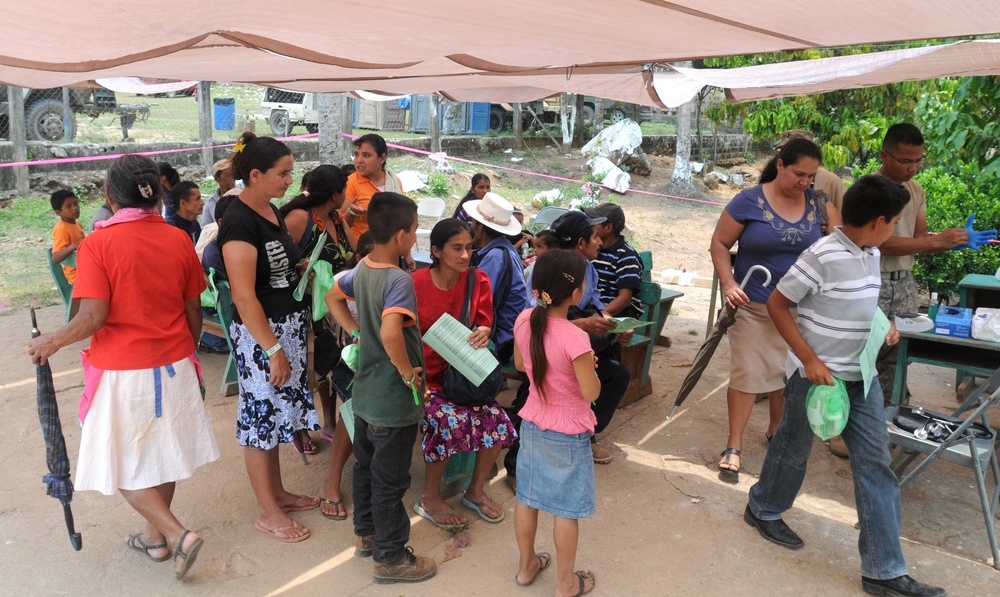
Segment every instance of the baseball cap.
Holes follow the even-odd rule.
[[[625,227],[625,215],[623,210],[620,205],[613,203],[602,203],[592,208],[583,208],[583,212],[588,216],[592,218],[603,218],[614,227],[616,233],[621,233]]]
[[[212,169],[212,176],[215,177],[221,172],[225,170],[230,168],[232,164],[229,159],[223,159],[214,163]]]
[[[559,238],[561,246],[571,245],[580,238],[590,234],[592,226],[608,221],[606,217],[591,217],[587,214],[581,211],[568,211],[555,220],[552,224],[551,229]]]
[[[791,129],[783,132],[779,140],[779,142],[775,147],[776,150],[780,150],[787,143],[793,139],[799,138],[803,138],[814,142],[815,136],[811,131],[800,129]]]

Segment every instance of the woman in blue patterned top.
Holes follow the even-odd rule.
[[[761,172],[761,184],[736,195],[722,213],[711,241],[711,256],[729,306],[739,308],[735,323],[729,332],[731,351],[731,369],[727,395],[729,426],[728,441],[718,468],[726,480],[735,480],[740,470],[743,434],[757,396],[764,393],[768,396],[770,419],[765,436],[769,441],[775,432],[781,417],[784,366],[787,347],[767,315],[766,304],[773,287],[764,287],[759,276],[755,277],[741,290],[740,283],[751,266],[763,264],[770,272],[774,282],[782,278],[802,251],[821,238],[823,230],[841,224],[839,213],[833,205],[817,198],[811,186],[822,159],[821,149],[809,140],[795,139],[786,144]],[[735,268],[731,267],[730,250],[739,241]]]

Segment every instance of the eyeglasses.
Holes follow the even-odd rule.
[[[912,167],[914,166],[919,167],[925,159],[925,156],[921,156],[920,158],[914,160],[912,159],[900,159],[895,156],[888,151],[884,150],[886,154],[887,154],[895,160],[901,165],[905,167]]]

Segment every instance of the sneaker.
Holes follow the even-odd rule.
[[[946,597],[948,593],[942,588],[933,586],[922,583],[907,575],[903,575],[892,579],[881,580],[862,577],[863,590],[868,594],[881,596],[885,595],[903,597]]]
[[[593,459],[594,463],[601,464],[605,464],[610,463],[613,459],[612,452],[592,442],[591,446]]]
[[[849,454],[845,443],[842,437],[838,435],[838,436],[831,438],[828,443],[829,447],[831,453],[841,458],[849,459]]]
[[[374,534],[368,535],[355,535],[355,555],[364,558],[371,557],[373,550]]]
[[[436,566],[433,558],[422,556],[415,556],[411,547],[406,547],[402,560],[390,564],[377,562],[374,563],[374,581],[378,584],[389,584],[399,582],[415,583],[429,579],[436,574]]]

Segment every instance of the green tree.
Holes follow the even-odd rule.
[[[987,175],[996,176],[1000,171],[1000,154],[997,150],[1000,143],[1000,77],[966,77],[941,81],[938,89],[921,97],[917,107],[918,123],[922,130],[928,152],[940,163],[957,172],[967,163]]]

